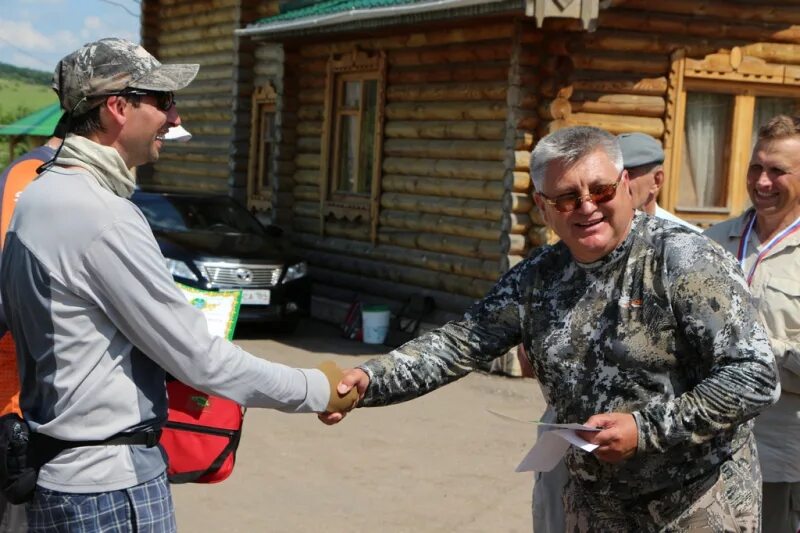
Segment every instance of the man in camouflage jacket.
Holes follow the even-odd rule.
[[[721,249],[703,237],[670,222],[635,213],[617,139],[597,128],[578,127],[558,131],[541,140],[532,154],[536,204],[561,241],[553,246],[543,246],[501,278],[494,288],[464,316],[346,374],[338,390],[358,387],[362,406],[378,406],[412,399],[458,379],[521,342],[561,423],[576,422],[602,428],[601,432],[580,435],[599,446],[592,454],[571,447],[566,458],[570,479],[564,494],[567,531],[757,531],[760,508],[760,478],[749,420],[777,399],[779,392],[774,357],[736,262]],[[325,423],[336,423],[343,414],[320,415]]]

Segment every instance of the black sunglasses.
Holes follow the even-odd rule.
[[[614,183],[594,186],[589,188],[589,194],[585,195],[581,195],[576,193],[562,195],[555,198],[550,198],[540,192],[536,193],[541,197],[550,205],[560,212],[565,213],[578,209],[583,202],[588,200],[597,205],[608,202],[614,199],[618,187],[621,181],[623,170]]]
[[[126,89],[116,93],[107,94],[103,96],[135,96],[139,97],[148,96],[153,96],[156,101],[155,107],[161,111],[168,112],[177,103],[173,92],[163,91],[154,91],[135,89]]]

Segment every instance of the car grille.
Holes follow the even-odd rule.
[[[268,288],[277,285],[283,268],[279,265],[247,264],[241,263],[222,263],[198,262],[197,265],[204,273],[214,288]]]

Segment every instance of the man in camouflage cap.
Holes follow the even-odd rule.
[[[779,391],[774,355],[736,262],[720,248],[693,231],[635,212],[618,140],[605,131],[588,127],[562,128],[539,141],[532,154],[531,175],[536,188],[535,203],[561,241],[553,246],[542,246],[501,278],[497,285],[463,317],[347,372],[338,390],[358,389],[362,406],[378,406],[412,399],[460,378],[522,342],[549,403],[554,406],[560,423],[582,423],[602,430],[578,433],[599,447],[591,454],[572,446],[565,457],[569,478],[564,494],[567,531],[638,532],[673,531],[756,531],[760,512],[759,476],[750,419],[777,400]],[[344,414],[319,415],[324,423],[337,423]]]
[[[174,283],[144,216],[128,198],[136,187],[132,167],[157,160],[168,128],[181,125],[173,93],[192,82],[199,65],[163,65],[138,45],[119,39],[105,39],[85,45],[60,61],[54,73],[54,86],[70,119],[67,138],[47,169],[21,193],[3,248],[0,289],[7,325],[16,340],[21,383],[20,408],[32,434],[28,458],[41,465],[35,487],[29,482],[14,485],[16,499],[31,497],[27,513],[30,532],[172,531],[176,529],[174,510],[165,472],[165,455],[156,445],[167,411],[165,373],[208,393],[230,398],[245,406],[273,408],[289,412],[334,411],[351,407],[355,398],[339,398],[334,389],[342,373],[329,365],[322,369],[297,369],[269,362],[246,353],[225,339],[211,336],[203,313],[191,305]],[[6,323],[0,319],[0,335],[5,331]],[[0,480],[8,495],[6,480]]]

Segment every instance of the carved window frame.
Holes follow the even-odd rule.
[[[275,123],[277,104],[277,92],[271,82],[256,88],[252,96],[251,119],[251,134],[247,186],[247,207],[252,210],[272,210],[274,180],[274,159],[277,143],[277,127]],[[265,120],[271,120],[271,127],[266,127]],[[265,138],[271,134],[272,138]]]
[[[330,57],[327,64],[320,166],[320,208],[321,218],[320,231],[323,236],[325,232],[325,220],[329,218],[369,222],[371,229],[370,233],[372,242],[376,243],[382,169],[383,135],[385,105],[386,57],[383,51],[366,51],[354,49],[351,53]],[[340,153],[341,113],[339,109],[338,100],[345,81],[361,81],[362,93],[361,97],[363,102],[363,81],[372,80],[377,82],[375,129],[373,143],[373,161],[369,195],[364,194],[344,193],[336,190],[336,181],[338,177],[338,164]]]
[[[687,58],[685,50],[678,50],[673,54],[669,80],[667,110],[664,139],[666,184],[661,193],[660,202],[662,207],[686,219],[702,224],[714,223],[739,214],[745,209],[749,201],[745,179],[751,154],[751,136],[757,96],[773,96],[797,99],[800,82],[800,67],[792,65],[772,64],[756,57],[747,55],[744,49],[735,46],[730,52],[711,54],[702,59]],[[684,135],[687,93],[695,91],[733,95],[734,101],[729,132],[730,139],[728,161],[724,187],[725,207],[680,207],[678,202]]]

